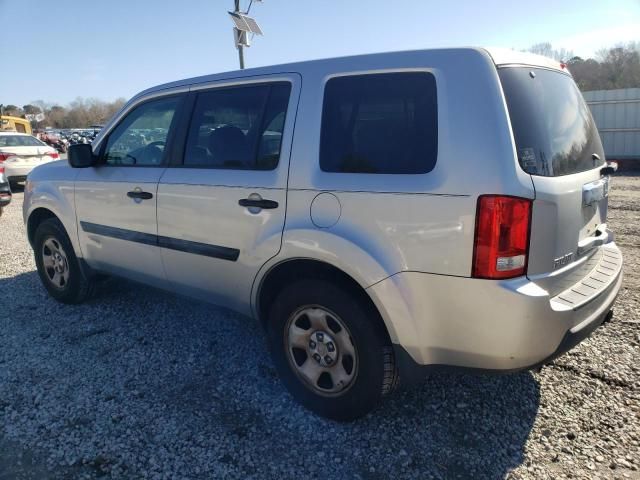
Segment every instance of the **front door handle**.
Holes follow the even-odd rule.
[[[130,198],[135,199],[147,200],[153,198],[153,194],[149,192],[134,190],[135,191],[131,191],[127,192],[127,196]]]
[[[263,209],[274,209],[279,206],[278,202],[272,200],[245,198],[247,199],[242,199],[238,202],[240,206],[247,207],[251,207]]]

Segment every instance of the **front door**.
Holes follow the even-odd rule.
[[[296,74],[266,78],[242,84],[212,85],[192,91],[190,100],[193,104],[189,130],[185,135],[182,161],[173,168],[169,167],[162,176],[158,189],[158,238],[168,279],[175,290],[244,312],[249,312],[251,286],[259,268],[280,250],[286,207],[286,187],[292,134],[300,82]]]
[[[177,108],[183,97],[175,95],[145,102],[133,108],[105,138],[100,147],[100,165],[79,170],[75,186],[75,198],[80,246],[84,258],[90,266],[98,270],[112,273],[155,285],[163,285],[165,277],[157,240],[157,229],[156,214],[158,181],[165,169],[166,146]]]

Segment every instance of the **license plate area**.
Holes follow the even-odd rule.
[[[582,190],[582,213],[584,222],[584,226],[580,234],[579,240],[581,241],[596,234],[599,227],[606,223],[608,206],[609,184],[609,178],[608,176],[583,185]]]
[[[32,156],[24,157],[26,156],[22,156],[18,157],[13,157],[8,160],[7,163],[18,164],[24,164],[37,163],[42,161],[42,156]]]
[[[599,203],[603,200],[608,197],[609,189],[609,177],[605,177],[598,180],[583,185],[582,190],[582,204],[584,208]]]

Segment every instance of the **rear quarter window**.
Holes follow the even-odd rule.
[[[15,147],[32,146],[41,147],[46,146],[44,143],[32,136],[28,135],[0,135],[0,147]]]
[[[515,67],[502,67],[498,71],[506,99],[520,165],[529,174],[541,176],[561,176],[577,173],[598,167],[604,164],[604,153],[598,132],[589,109],[575,83],[569,75],[559,72],[537,68]]]
[[[436,82],[434,76],[427,72],[404,72],[398,73],[371,74],[335,77],[328,80],[325,86],[320,145],[320,168],[326,172],[390,174],[418,174],[430,172],[435,166],[438,146]]]

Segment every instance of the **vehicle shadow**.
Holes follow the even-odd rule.
[[[139,468],[152,462],[161,475],[171,476],[179,466],[181,478],[211,478],[212,473],[233,478],[287,478],[294,471],[297,478],[478,478],[502,478],[524,461],[524,447],[535,420],[540,401],[539,386],[530,372],[500,376],[460,374],[433,374],[417,387],[398,391],[369,416],[351,423],[336,423],[312,415],[293,400],[278,380],[258,324],[238,314],[121,280],[102,282],[93,300],[78,306],[60,305],[48,297],[35,271],[0,279],[0,308],[7,314],[0,317],[0,407],[7,404],[18,416],[4,418],[13,438],[27,443],[76,445],[83,464],[92,464],[92,454],[100,458],[100,468]],[[61,412],[61,403],[70,418],[43,425],[51,411]],[[44,388],[48,392],[35,403],[28,400]],[[133,454],[137,465],[126,465]]]
[[[427,471],[427,476],[450,478],[503,478],[510,471],[524,462],[524,448],[535,421],[540,401],[539,385],[530,372],[507,375],[447,373],[428,376],[423,384],[402,392],[390,398],[378,414],[392,414],[395,420],[406,425],[414,424],[414,429],[400,434],[397,439],[407,446],[408,458],[401,465],[406,467],[407,473],[412,471],[417,476]],[[363,421],[373,431],[380,430],[387,421],[374,414]]]

